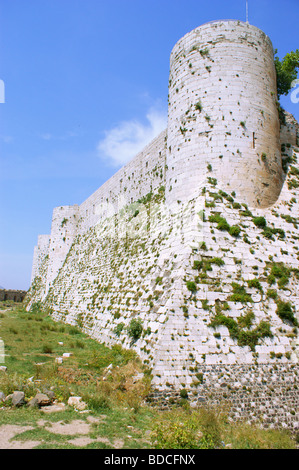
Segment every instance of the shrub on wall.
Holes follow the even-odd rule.
[[[254,316],[252,312],[248,312],[244,317],[240,317],[237,322],[235,319],[226,316],[221,313],[216,315],[212,320],[208,326],[214,328],[222,325],[227,327],[229,331],[230,335],[233,339],[237,340],[238,345],[242,347],[249,346],[253,352],[260,339],[267,337],[273,337],[270,324],[266,321],[262,321],[253,329],[243,329],[246,328],[250,328],[252,324]]]
[[[286,266],[282,263],[273,263],[271,266],[271,271],[269,276],[268,277],[268,283],[271,285],[275,283],[277,279],[277,281],[280,288],[284,288],[289,282],[291,275],[291,270]]]
[[[142,322],[140,319],[137,319],[133,318],[130,322],[127,328],[127,332],[129,337],[131,337],[133,341],[137,341],[140,337],[142,333],[143,329]]]
[[[258,227],[265,228],[267,224],[266,219],[263,217],[255,217],[253,220],[254,224]]]
[[[186,285],[188,290],[192,292],[193,292],[197,291],[197,287],[195,282],[191,281],[187,281]]]
[[[124,326],[124,323],[120,322],[122,323],[117,324],[117,326],[115,327],[113,331],[114,331],[115,335],[119,337],[124,328],[125,324]]]
[[[280,300],[277,303],[277,308],[276,313],[283,321],[285,320],[290,321],[293,325],[298,326],[298,322],[294,316],[294,312],[292,304],[289,302],[284,302]]]
[[[238,237],[241,231],[240,227],[238,226],[231,226],[229,230],[229,233],[231,236]]]

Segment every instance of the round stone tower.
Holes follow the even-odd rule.
[[[198,196],[203,181],[210,176],[217,179],[223,190],[231,193],[235,191],[237,199],[253,207],[265,208],[274,204],[280,193],[283,181],[280,140],[280,123],[276,104],[277,99],[276,76],[273,47],[269,38],[258,28],[240,21],[228,20],[205,24],[185,35],[173,48],[170,59],[169,101],[168,118],[167,184],[166,199],[168,203],[185,202]]]

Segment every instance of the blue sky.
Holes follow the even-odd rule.
[[[12,289],[29,289],[32,257],[38,234],[50,233],[53,207],[63,205],[80,204],[153,137],[166,127],[169,63],[170,52],[177,41],[188,32],[207,21],[222,19],[236,19],[245,21],[245,0],[218,1],[141,0],[0,0],[0,78],[5,84],[5,103],[0,103],[0,285]],[[249,0],[249,21],[269,35],[280,57],[299,47],[298,32],[299,0]],[[283,97],[282,105],[299,120],[299,104],[293,104],[289,97]]]

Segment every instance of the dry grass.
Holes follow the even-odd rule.
[[[0,373],[0,390],[7,395],[16,390],[23,390],[27,399],[35,396],[36,392],[45,388],[53,390],[58,401],[66,403],[70,395],[82,396],[93,416],[99,418],[101,424],[94,427],[94,434],[86,437],[85,446],[110,446],[106,443],[122,442],[124,447],[129,448],[209,449],[213,448],[254,449],[291,449],[296,447],[296,441],[286,432],[272,430],[268,431],[241,423],[232,422],[228,417],[227,409],[209,409],[191,410],[186,400],[184,407],[180,407],[168,412],[161,412],[144,405],[144,400],[150,389],[150,374],[133,351],[123,350],[120,346],[108,348],[87,337],[76,328],[55,322],[43,312],[28,313],[19,308],[9,311],[1,310],[1,337],[4,341],[5,346],[7,373]],[[11,409],[1,410],[0,423],[34,427],[28,434],[28,439],[34,441],[44,435],[43,442],[40,446],[44,448],[67,447],[74,445],[63,439],[57,445],[57,439],[51,443],[53,438],[47,430],[38,427],[41,411],[29,411],[26,407],[21,409]],[[66,411],[56,417],[51,417],[52,421],[76,419],[76,412],[67,407]],[[73,354],[59,365],[55,361],[56,356],[61,356],[65,351]],[[105,412],[105,421],[101,420]],[[151,439],[147,436],[151,430]]]

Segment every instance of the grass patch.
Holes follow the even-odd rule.
[[[108,396],[105,383],[105,392],[102,388],[102,376],[106,367],[112,364],[113,368],[117,368],[121,371],[130,365],[132,374],[135,367],[136,373],[143,371],[148,378],[149,374],[133,350],[127,350],[118,345],[109,348],[103,344],[99,343],[85,335],[76,327],[55,322],[44,312],[28,313],[20,309],[16,309],[11,312],[5,312],[1,322],[1,337],[4,341],[6,358],[5,364],[10,374],[0,374],[0,390],[7,394],[15,390],[24,390],[28,396],[34,395],[34,383],[28,383],[28,378],[33,376],[36,380],[41,380],[45,387],[52,385],[56,396],[64,400],[72,394],[78,395],[78,390],[90,398],[93,403],[101,402],[103,394]],[[55,362],[55,358],[61,356],[65,352],[72,352],[70,356],[60,366]],[[17,330],[22,332],[22,341],[16,341],[16,334],[12,331],[17,324]],[[131,332],[134,338],[138,335],[139,330],[131,324]],[[113,401],[115,393],[110,393],[109,398]]]
[[[203,408],[192,412],[183,408],[165,412],[160,412],[154,421],[151,436],[152,445],[156,449],[220,449],[226,447],[234,449],[295,449],[295,443],[288,432],[284,432],[273,430],[263,430],[258,427],[254,427],[244,423],[236,422],[230,422],[225,409],[211,407],[207,409]]]

